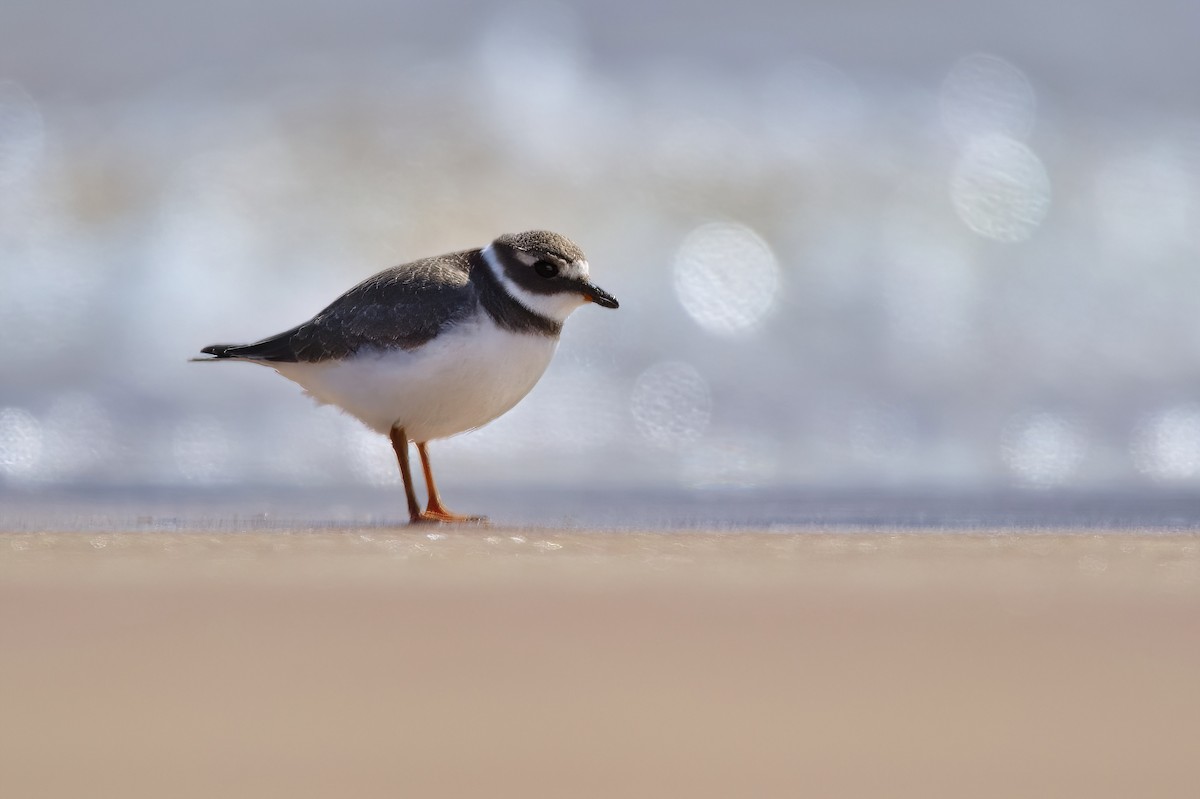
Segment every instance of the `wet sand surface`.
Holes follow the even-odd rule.
[[[889,530],[815,526],[781,533],[501,528],[394,529],[344,526],[218,533],[185,529],[0,533],[0,795],[7,797],[426,796],[600,797],[621,796],[1195,796],[1200,719],[1200,536],[1159,530]]]

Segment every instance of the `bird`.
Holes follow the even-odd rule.
[[[444,506],[432,474],[428,443],[479,428],[509,411],[532,390],[551,362],[566,318],[588,302],[610,310],[620,307],[616,298],[591,282],[589,263],[580,246],[565,236],[544,229],[501,235],[484,247],[428,257],[383,270],[352,287],[309,320],[279,334],[248,344],[216,344],[201,348],[202,362],[239,361],[267,366],[302,387],[317,403],[334,405],[390,440],[403,480],[410,523],[486,522],[486,517],[454,513]],[[416,444],[426,484],[427,501],[423,510],[417,499],[409,459],[409,443]]]

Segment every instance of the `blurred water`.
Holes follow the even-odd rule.
[[[551,372],[522,406],[484,430],[435,446],[438,469],[471,486],[510,482],[687,488],[885,487],[1193,490],[1200,485],[1200,326],[1193,308],[1200,284],[1200,109],[1193,88],[1195,7],[1163,0],[1137,9],[1118,3],[1030,21],[1020,3],[999,26],[973,5],[953,19],[933,19],[931,4],[875,5],[856,17],[834,5],[719,5],[705,18],[674,2],[649,11],[634,4],[455,5],[388,9],[364,1],[338,13],[315,1],[277,23],[269,13],[234,24],[233,8],[217,7],[202,25],[193,10],[157,11],[143,19],[164,46],[147,47],[137,2],[117,3],[104,21],[108,44],[67,48],[61,34],[27,45],[57,14],[41,4],[15,2],[16,21],[0,31],[0,486],[388,485],[397,479],[388,445],[262,368],[187,364],[185,359],[213,340],[253,340],[300,322],[365,275],[406,259],[482,244],[502,232],[545,226],[571,235],[588,250],[596,280],[623,302],[613,315],[585,307],[570,322]]]
[[[535,528],[586,533],[620,530],[667,534],[701,530],[803,534],[878,532],[1019,534],[1062,533],[1159,535],[1200,530],[1200,499],[1195,492],[1163,490],[1102,491],[1005,489],[995,491],[866,489],[814,490],[802,487],[754,489],[705,486],[693,489],[624,488],[616,490],[581,485],[556,488],[519,484],[508,488],[453,488],[442,493],[454,510],[486,515],[491,524],[447,527],[456,536],[481,539],[513,529]],[[214,486],[150,487],[50,486],[35,491],[0,489],[0,532],[276,532],[280,533],[406,529],[408,521],[402,493],[394,488],[351,486],[302,487],[227,485]],[[424,532],[437,537],[438,529],[426,528]]]

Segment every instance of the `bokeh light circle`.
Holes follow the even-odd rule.
[[[34,473],[38,467],[43,448],[43,431],[38,419],[22,408],[8,407],[0,409],[0,474],[16,478],[25,477]]]
[[[385,437],[357,423],[344,424],[341,439],[350,468],[351,473],[364,484],[376,486],[386,486],[400,483],[402,478],[394,451]]]
[[[708,383],[698,371],[688,363],[669,361],[656,364],[643,371],[636,380],[630,399],[630,407],[636,429],[646,442],[663,449],[679,449],[698,440],[708,430],[711,414],[711,397]]]
[[[1135,468],[1142,474],[1156,481],[1167,482],[1178,482],[1200,478],[1200,406],[1186,405],[1166,409],[1152,416],[1140,425],[1134,434],[1131,446],[1131,454]]]
[[[1047,488],[1064,483],[1076,473],[1084,459],[1087,442],[1082,430],[1070,420],[1054,413],[1040,412],[1013,419],[1003,432],[1000,453],[1006,465],[1019,482],[1032,487]]]
[[[746,334],[761,324],[773,307],[780,287],[780,272],[777,260],[771,249],[754,231],[743,225],[731,223],[709,223],[696,228],[687,235],[677,251],[674,262],[674,289],[681,304],[690,317],[704,329],[716,335],[733,336]]]
[[[1036,116],[1036,98],[1031,83],[1022,71],[1005,59],[993,55],[978,53],[961,58],[952,68],[943,82],[940,94],[941,120],[948,134],[958,143],[965,143],[976,137],[992,134],[1001,134],[1022,140],[1032,130]]]
[[[968,228],[983,237],[1002,242],[1020,242],[1028,239],[1043,222],[1050,208],[1051,196],[1051,181],[1042,162],[1032,150],[1022,143],[1003,135],[990,135],[972,141],[963,151],[951,177],[950,194],[956,213]]]

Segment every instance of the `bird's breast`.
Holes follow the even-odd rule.
[[[416,350],[391,349],[361,352],[343,361],[322,363],[306,369],[280,368],[281,373],[303,386],[316,400],[338,406],[382,433],[397,425],[404,427],[412,440],[425,441],[454,435],[486,424],[511,409],[529,393],[545,371],[556,349],[557,339],[539,334],[517,333],[498,328],[484,313],[445,331]]]

